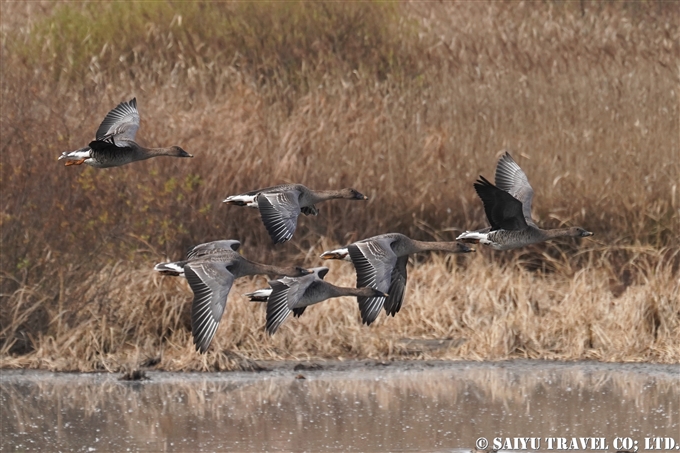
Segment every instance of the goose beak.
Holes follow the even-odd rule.
[[[466,243],[462,242],[458,242],[458,250],[455,252],[462,253],[469,253],[474,252],[477,250],[476,249],[467,245]]]
[[[593,236],[595,234],[592,232],[587,231],[583,233],[582,236],[585,237]]]

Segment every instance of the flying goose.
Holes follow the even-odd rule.
[[[202,244],[189,250],[186,260],[182,261],[157,264],[153,269],[165,275],[185,276],[194,294],[191,316],[192,334],[197,350],[203,353],[207,350],[216,332],[225,309],[228,295],[234,280],[241,277],[259,274],[285,275],[292,277],[298,277],[309,274],[308,270],[298,267],[281,267],[255,263],[243,258],[237,251],[240,246],[239,242],[235,240],[226,240]]]
[[[462,243],[456,242],[425,242],[413,240],[402,234],[396,233],[388,233],[359,241],[340,249],[325,252],[321,255],[321,259],[339,259],[350,260],[354,265],[356,270],[358,287],[370,287],[389,294],[388,296],[359,297],[358,300],[363,323],[370,325],[377,317],[383,305],[387,314],[394,316],[401,309],[407,277],[407,263],[409,254],[427,251],[446,251],[452,253],[467,253],[475,250]]]
[[[245,294],[251,301],[260,302],[267,302],[266,329],[270,335],[274,334],[282,323],[286,320],[291,312],[297,317],[301,316],[307,306],[315,304],[331,298],[346,296],[365,297],[387,297],[385,293],[372,288],[355,288],[339,287],[323,280],[329,270],[326,266],[309,269],[312,273],[301,277],[286,277],[268,282],[271,288],[257,290],[252,293]]]
[[[594,234],[580,227],[545,230],[539,228],[531,218],[531,205],[534,192],[525,174],[507,151],[500,159],[497,166],[495,176],[495,186],[482,176],[474,183],[474,187],[483,204],[486,215],[491,227],[475,231],[467,231],[458,236],[457,240],[472,243],[480,243],[497,250],[507,250],[521,247],[559,237],[588,237]]]
[[[86,164],[98,168],[105,168],[119,166],[133,162],[159,156],[188,157],[194,157],[176,145],[168,148],[146,148],[133,141],[140,124],[140,119],[136,103],[136,97],[128,102],[122,102],[107,114],[96,132],[96,139],[90,142],[88,146],[71,152],[63,152],[58,160],[66,159],[65,166]]]
[[[307,215],[318,215],[318,210],[314,205],[327,200],[336,199],[365,200],[369,198],[353,189],[349,188],[338,190],[330,190],[316,191],[308,188],[301,184],[285,184],[247,192],[239,195],[228,196],[223,202],[229,204],[240,206],[245,206],[259,209],[262,220],[270,236],[275,244],[285,242],[291,239],[295,231],[298,217],[300,213]]]

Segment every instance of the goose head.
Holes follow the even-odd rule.
[[[386,293],[373,288],[369,288],[371,289],[373,293],[371,296],[372,297],[389,297],[389,294]]]
[[[178,157],[187,157],[192,158],[193,156],[178,146],[170,146],[168,155]]]
[[[308,275],[314,272],[304,268],[296,266],[294,269],[295,269],[295,275],[291,275],[294,277],[301,277],[305,275]]]
[[[348,188],[340,190],[340,194],[343,198],[347,199],[362,200],[368,200],[368,197],[362,194],[356,190],[351,188]]]
[[[452,252],[455,253],[468,253],[475,252],[475,248],[469,246],[465,243],[461,242],[456,242],[456,249]]]
[[[575,237],[588,237],[593,235],[594,233],[586,230],[580,227],[573,227],[569,229],[569,232],[570,236]]]

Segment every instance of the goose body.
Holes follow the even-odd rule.
[[[184,271],[184,267],[189,261],[215,254],[219,255],[229,251],[237,252],[240,247],[240,242],[236,240],[221,240],[192,246],[187,252],[186,259],[182,261],[163,263],[157,264],[153,269],[164,275],[181,277],[186,278]]]
[[[482,176],[474,183],[474,187],[484,206],[484,210],[491,227],[475,231],[467,231],[458,236],[457,240],[473,243],[479,243],[498,250],[506,250],[518,248],[559,237],[588,237],[594,234],[580,227],[560,229],[543,230],[537,226],[531,217],[531,208],[534,192],[524,172],[506,151],[499,161],[496,170],[495,179],[496,185],[492,184]]]
[[[420,252],[437,250],[453,253],[467,253],[475,250],[460,242],[429,242],[417,241],[398,233],[388,233],[359,241],[342,248],[326,252],[321,255],[321,259],[350,259],[355,267],[357,275],[357,286],[375,288],[389,296],[363,296],[358,298],[363,323],[370,325],[377,317],[383,306],[388,314],[394,316],[402,306],[407,278],[407,265],[409,255]]]
[[[216,332],[226,307],[228,294],[235,279],[246,276],[261,274],[286,275],[291,277],[302,276],[310,273],[305,269],[298,267],[280,267],[256,263],[243,258],[237,251],[240,245],[239,241],[231,240],[202,244],[190,249],[185,260],[176,262],[157,264],[153,269],[166,275],[185,276],[194,294],[191,313],[192,334],[197,350],[204,353],[208,348]]]
[[[331,298],[346,296],[365,297],[386,297],[385,293],[372,288],[350,288],[337,286],[323,280],[328,271],[328,267],[318,267],[310,269],[311,273],[301,277],[285,277],[269,282],[271,290],[258,290],[253,293],[245,294],[253,301],[267,302],[267,308],[266,329],[269,334],[274,334],[282,323],[286,320],[291,312],[297,317],[301,316],[306,307]]]
[[[105,168],[119,166],[138,161],[160,156],[187,157],[194,157],[176,145],[168,148],[145,148],[134,141],[140,123],[140,119],[135,98],[127,102],[122,102],[109,112],[99,127],[97,131],[95,140],[90,142],[87,146],[75,151],[62,153],[58,160],[65,160],[65,166],[86,164],[98,168]]]
[[[229,204],[240,206],[245,206],[258,209],[265,227],[275,244],[285,242],[291,239],[295,231],[298,217],[301,213],[307,215],[317,215],[318,211],[315,205],[326,200],[336,199],[367,200],[368,198],[354,189],[349,188],[338,190],[327,190],[319,191],[310,189],[301,184],[285,184],[252,191],[237,195],[228,196],[223,202]]]

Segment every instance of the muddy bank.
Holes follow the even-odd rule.
[[[303,373],[329,377],[336,375],[341,377],[347,373],[370,373],[375,370],[392,373],[427,371],[449,371],[495,369],[519,372],[558,370],[598,372],[610,372],[665,377],[680,380],[680,364],[628,363],[620,363],[589,361],[568,361],[522,360],[486,361],[413,360],[391,360],[387,361],[373,360],[257,360],[240,359],[240,370],[216,372],[183,372],[157,371],[150,367],[141,367],[131,371],[137,371],[140,381],[152,380],[161,382],[198,379],[262,379],[260,375],[283,376],[293,373]],[[99,381],[132,380],[123,373],[106,373],[56,372],[28,369],[0,369],[0,377],[2,381],[15,379],[50,380],[63,378],[70,379],[75,376]]]

